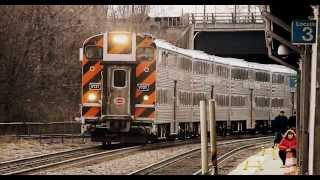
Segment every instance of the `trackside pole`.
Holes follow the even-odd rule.
[[[210,140],[211,148],[210,146],[211,154],[211,160],[213,168],[212,169],[212,175],[216,175],[218,174],[217,157],[217,152],[216,135],[216,124],[215,107],[215,102],[214,100],[210,100],[209,103],[209,120],[210,136]]]
[[[207,133],[206,108],[206,101],[202,100],[200,102],[200,117],[201,135],[201,153],[202,171],[202,175],[206,175],[208,172],[208,142]]]

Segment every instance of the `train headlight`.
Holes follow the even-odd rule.
[[[114,34],[112,37],[112,42],[116,44],[122,45],[127,44],[129,39],[128,36],[129,35],[121,34]]]
[[[89,93],[88,97],[88,101],[93,102],[97,101],[97,95],[93,93]]]
[[[132,52],[132,35],[131,33],[117,32],[111,32],[109,33],[108,34],[107,53],[110,54],[131,54]]]
[[[149,96],[148,95],[144,95],[143,98],[143,100],[147,101],[148,99],[149,101]]]

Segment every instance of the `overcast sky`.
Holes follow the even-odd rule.
[[[182,12],[185,13],[189,12],[190,13],[203,13],[204,9],[204,5],[152,5],[151,7],[151,11],[150,16],[153,17],[158,16],[156,17],[167,16],[181,16]],[[226,13],[230,12],[230,13],[234,11],[234,5],[207,5],[205,6],[206,10],[206,13]],[[240,11],[242,12],[246,12],[248,8],[248,5],[240,5]],[[251,12],[254,12],[254,5],[251,5]],[[255,11],[258,11],[258,8],[256,8]]]

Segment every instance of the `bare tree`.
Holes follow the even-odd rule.
[[[5,121],[62,121],[71,119],[79,109],[81,86],[81,67],[78,59],[78,50],[86,38],[92,35],[112,30],[118,29],[117,23],[122,20],[123,29],[127,29],[132,28],[133,31],[140,32],[151,32],[150,27],[148,25],[148,15],[150,11],[150,6],[146,5],[115,5],[99,6],[77,5],[70,6],[60,5],[49,6],[45,5],[31,5],[27,6],[23,5],[12,6],[2,5],[0,8],[0,57],[1,80],[0,96],[1,100],[0,105],[0,116],[7,115]],[[161,30],[162,34],[166,36],[166,30]],[[128,26],[130,20],[132,23],[131,27]]]
[[[22,119],[32,119],[37,116],[37,120],[46,120],[51,121],[61,113],[59,108],[69,112],[77,112],[80,99],[80,88],[81,70],[78,59],[78,48],[81,47],[83,40],[89,36],[103,31],[106,26],[103,21],[104,15],[104,10],[102,6],[0,6],[0,30],[1,34],[0,39],[0,60],[3,65],[6,72],[6,83],[8,87],[5,92],[7,99],[5,103],[6,109],[4,113],[9,115],[8,120],[13,121],[18,121]],[[71,113],[63,113],[61,117],[65,114]],[[72,117],[64,117],[69,119]]]
[[[145,27],[145,22],[147,21],[148,15],[150,11],[150,5],[108,5],[104,7],[105,11],[105,13],[107,16],[107,21],[112,24],[115,29],[119,28],[120,25],[123,28],[134,30],[138,31],[142,29],[144,29],[140,27]]]

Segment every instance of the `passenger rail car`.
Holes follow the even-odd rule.
[[[270,65],[250,63],[240,59],[218,57],[198,51],[178,48],[162,40],[154,39],[151,35],[143,34],[136,34],[132,32],[107,32],[86,39],[80,51],[80,59],[82,63],[82,99],[81,108],[82,132],[91,132],[92,140],[107,143],[114,141],[131,142],[139,140],[146,141],[156,138],[165,138],[177,136],[186,137],[197,136],[199,132],[199,101],[206,99],[215,99],[217,107],[216,113],[218,134],[224,134],[234,132],[245,132],[249,130],[267,130],[275,116],[282,110],[290,114],[294,109],[294,80],[297,72],[280,65]]]

